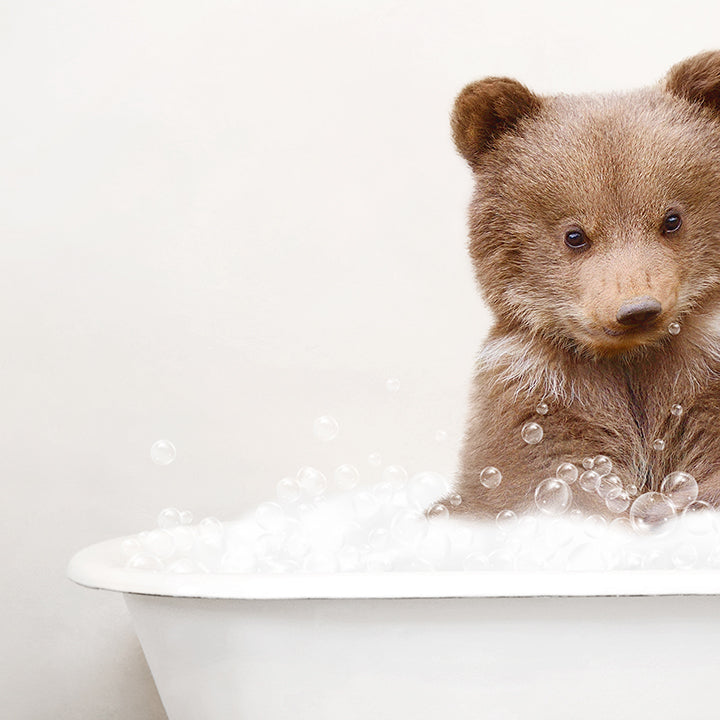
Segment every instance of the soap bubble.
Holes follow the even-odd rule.
[[[597,455],[593,460],[593,464],[592,469],[596,471],[600,476],[606,475],[612,471],[612,464],[611,459],[604,455]]]
[[[336,468],[333,475],[336,485],[343,490],[349,490],[355,487],[359,481],[360,477],[360,473],[356,467],[350,464],[343,464]]]
[[[447,439],[448,435],[446,431],[444,430],[437,430],[435,433],[434,438],[436,442],[441,443],[445,442]]]
[[[549,411],[549,407],[547,403],[543,401],[539,402],[535,409],[538,414],[542,415],[546,415]]]
[[[537,444],[543,439],[543,428],[538,423],[532,422],[526,422],[522,428],[521,433],[522,439],[528,444]]]
[[[518,517],[514,511],[507,509],[499,512],[496,517],[496,523],[499,528],[504,531],[508,531],[514,529],[518,524]]]
[[[570,506],[572,502],[572,491],[565,481],[555,478],[547,478],[538,485],[535,491],[535,503],[538,509],[542,512],[549,515],[559,515],[565,512]]]
[[[395,490],[392,483],[387,481],[382,481],[374,485],[372,492],[379,502],[381,504],[388,504],[392,502]]]
[[[626,492],[622,491],[617,494],[614,494],[606,498],[606,506],[612,513],[620,513],[626,511],[630,504],[630,497]]]
[[[162,559],[166,558],[172,555],[175,549],[175,542],[173,536],[166,529],[158,529],[149,532],[143,541],[143,545],[148,552]]]
[[[669,529],[668,524],[675,514],[675,508],[668,498],[658,492],[648,492],[637,497],[630,509],[630,519],[635,530],[640,533],[657,535],[664,534]]]
[[[582,464],[583,468],[587,470],[593,469],[594,463],[594,459],[590,457],[587,457],[583,459]]]
[[[679,404],[674,404],[671,408],[671,414],[677,417],[681,416],[683,412],[683,407]]]
[[[684,544],[675,549],[672,555],[672,563],[676,569],[690,569],[696,564],[698,557],[697,549],[692,545],[688,544]]]
[[[162,561],[156,556],[147,552],[139,552],[134,555],[127,561],[126,566],[128,568],[149,571],[160,571],[163,567]]]
[[[339,425],[336,419],[329,415],[325,415],[315,419],[313,426],[313,431],[316,438],[324,442],[328,442],[331,441],[337,437],[339,430]]]
[[[219,547],[223,545],[224,541],[224,527],[221,521],[214,517],[207,517],[200,521],[198,525],[198,532],[200,540],[206,545]]]
[[[679,334],[681,328],[679,324],[680,323],[675,322],[671,322],[668,327],[668,331],[671,335],[675,335]]]
[[[382,458],[379,452],[372,452],[368,457],[368,461],[371,466],[378,467],[382,464]]]
[[[397,393],[400,388],[400,380],[397,378],[388,378],[385,383],[386,390],[391,393]]]
[[[608,473],[599,478],[596,489],[598,495],[604,499],[608,499],[610,497],[615,497],[623,491],[622,483],[619,477],[612,473]],[[590,472],[596,472],[594,470]]]
[[[383,480],[392,484],[395,489],[400,489],[404,487],[408,478],[408,474],[404,467],[397,465],[390,465],[383,469],[382,478]]]
[[[449,519],[449,511],[447,507],[441,503],[434,503],[428,511],[428,517],[431,519]]]
[[[636,485],[632,484],[627,487],[627,493],[632,497],[636,496],[637,495],[639,491]]]
[[[564,462],[559,465],[556,471],[556,476],[564,481],[568,484],[572,484],[577,480],[579,472],[577,467],[573,464],[568,462]]]
[[[581,488],[587,492],[593,492],[597,490],[600,482],[600,476],[593,470],[587,470],[580,475],[578,482]]]
[[[396,513],[391,522],[391,531],[394,538],[403,544],[408,545],[416,545],[427,535],[428,527],[427,519],[424,514],[413,510],[403,509]]]
[[[157,441],[152,445],[150,453],[153,462],[158,465],[167,465],[173,462],[176,456],[176,450],[173,444],[168,440],[162,439]]]
[[[280,505],[276,503],[267,501],[260,504],[255,511],[255,518],[258,525],[264,530],[274,533],[279,533],[284,530],[286,523],[285,513]]]
[[[438,473],[428,471],[419,473],[415,475],[409,480],[407,492],[409,502],[415,507],[423,509],[439,498],[445,496],[449,490],[447,481],[444,477]]]
[[[492,466],[488,466],[483,469],[480,474],[480,482],[485,488],[492,489],[498,487],[502,480],[502,475],[499,469]]]
[[[462,498],[460,494],[455,493],[451,495],[449,499],[450,505],[454,507],[458,507],[462,502]]]
[[[676,471],[671,473],[664,478],[660,490],[670,501],[677,510],[681,510],[688,505],[697,499],[698,493],[698,486],[697,482],[693,476],[687,473],[680,471]]]
[[[695,534],[706,534],[714,531],[715,517],[710,504],[704,501],[698,501],[697,500],[688,504],[682,512],[682,520],[685,527],[691,532]]]
[[[172,507],[161,510],[158,516],[157,523],[160,528],[167,529],[176,527],[182,524],[182,518],[179,510]]]
[[[665,441],[662,439],[656,439],[653,443],[653,449],[657,451],[661,451],[664,450],[665,446]]]
[[[324,474],[318,470],[312,467],[304,466],[297,472],[297,481],[301,488],[311,496],[317,496],[322,494],[327,488],[327,480]]]
[[[278,481],[276,488],[276,495],[279,501],[283,503],[290,504],[294,503],[300,499],[301,493],[301,489],[299,483],[294,478],[286,477]]]

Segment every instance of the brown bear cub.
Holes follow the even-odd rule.
[[[467,86],[457,98],[451,120],[455,145],[473,170],[476,186],[469,210],[469,251],[481,290],[496,319],[479,355],[457,487],[463,503],[451,510],[478,515],[534,508],[537,483],[554,476],[560,463],[572,462],[583,472],[583,458],[607,455],[622,483],[622,497],[613,513],[600,494],[573,485],[573,507],[614,517],[638,494],[659,490],[665,476],[680,469],[697,478],[700,500],[720,505],[720,113],[720,52],[707,52],[677,64],[658,87],[607,96],[538,96],[513,79],[491,77]],[[483,482],[482,470],[491,465],[502,473],[501,483]]]

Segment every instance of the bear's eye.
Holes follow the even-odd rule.
[[[664,234],[676,232],[682,225],[682,219],[677,211],[671,210],[666,213],[663,222],[663,232]]]
[[[573,228],[565,233],[565,244],[572,249],[583,249],[589,246],[589,242],[583,230],[579,228]]]

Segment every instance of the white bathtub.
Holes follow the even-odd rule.
[[[453,720],[566,718],[588,720],[596,718],[670,719],[712,717],[719,713],[716,685],[720,676],[720,572],[666,571],[583,573],[522,572],[337,574],[331,575],[169,575],[124,569],[120,538],[88,547],[74,556],[67,570],[70,578],[85,586],[123,592],[148,662],[170,720]]]

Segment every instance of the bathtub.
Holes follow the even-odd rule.
[[[716,684],[720,675],[720,572],[680,571],[605,572],[470,572],[303,575],[173,575],[123,569],[122,538],[87,547],[72,557],[68,577],[86,587],[122,592],[169,719],[173,720],[427,720],[444,717],[453,720],[565,718],[579,719],[712,717],[717,713]]]

